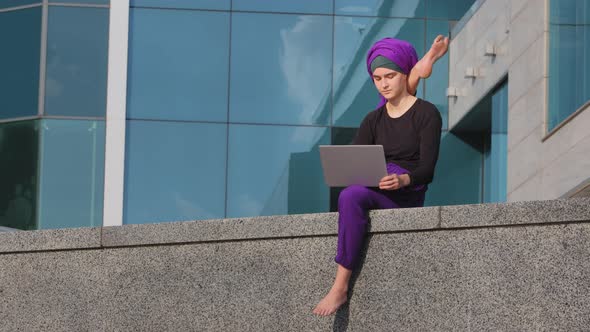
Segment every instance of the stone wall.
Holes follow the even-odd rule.
[[[370,214],[372,225],[362,269],[356,275],[349,303],[333,317],[321,318],[311,315],[313,307],[329,288],[334,276],[337,217],[335,213],[137,225],[115,227],[0,233],[0,331],[391,331],[470,331],[587,330],[590,321],[590,199],[580,199],[374,211]]]

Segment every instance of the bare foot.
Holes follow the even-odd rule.
[[[423,58],[418,61],[414,67],[417,73],[420,78],[427,78],[431,75],[433,66],[435,62],[447,52],[449,42],[449,38],[441,35],[438,35],[433,42],[432,46]]]
[[[334,314],[338,309],[341,306],[347,301],[347,289],[342,289],[332,288],[326,296],[321,300],[313,311],[314,314],[321,316],[328,316]]]

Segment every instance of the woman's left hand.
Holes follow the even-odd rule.
[[[386,176],[382,178],[379,184],[379,188],[383,190],[397,190],[406,186],[410,184],[410,179],[408,174],[396,175],[398,174],[392,174]]]

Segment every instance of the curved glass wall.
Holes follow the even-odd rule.
[[[4,93],[0,99],[0,169],[0,226],[24,230],[88,226],[100,226],[102,222],[104,167],[104,152],[109,0],[62,0],[43,3],[39,1],[3,1],[0,5],[0,41],[4,49],[0,54],[0,88]]]

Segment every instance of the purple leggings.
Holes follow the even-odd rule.
[[[412,207],[419,207],[423,206],[426,189],[425,185],[408,187],[393,191],[388,191],[356,185],[345,188],[340,194],[338,204],[339,217],[338,224],[338,236],[337,253],[335,259],[336,263],[350,270],[354,269],[358,263],[368,224],[368,211],[374,209],[388,209]],[[387,163],[388,174],[406,174],[410,172],[393,163]]]

